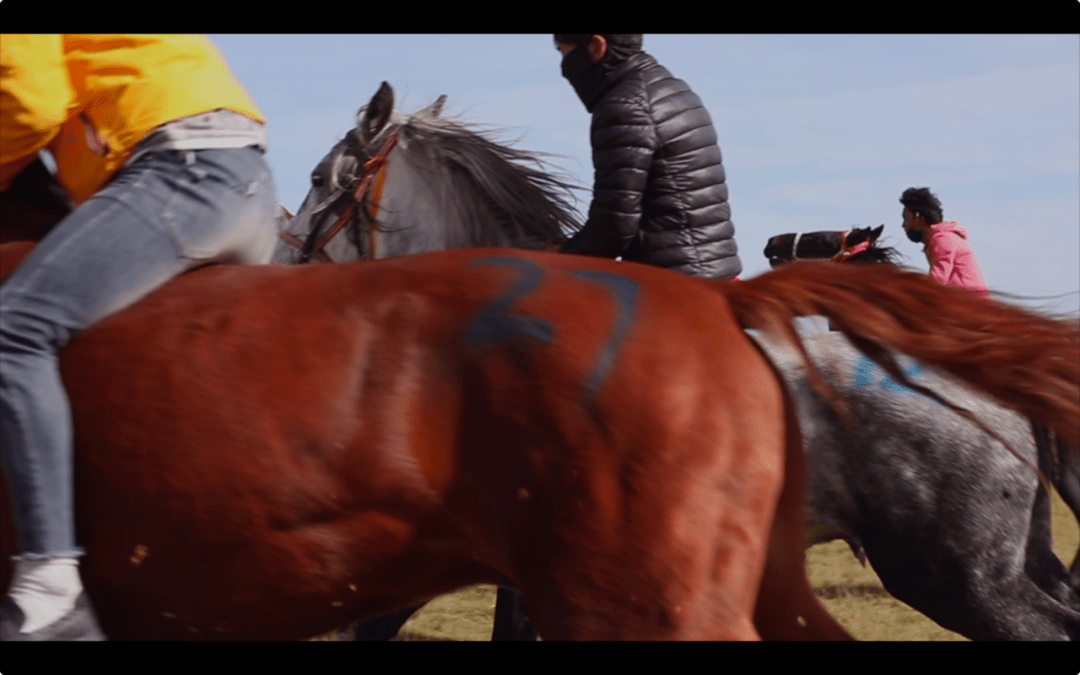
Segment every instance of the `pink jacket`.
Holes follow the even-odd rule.
[[[946,284],[959,286],[971,289],[979,295],[989,298],[988,286],[976,256],[967,240],[967,231],[957,223],[952,221],[945,221],[931,226],[932,237],[924,250],[931,265],[931,275],[938,281]]]

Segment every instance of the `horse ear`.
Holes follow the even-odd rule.
[[[880,236],[884,228],[884,224],[881,224],[880,226],[872,230],[870,238],[871,241],[876,241]]]
[[[360,125],[362,138],[365,143],[369,142],[384,128],[392,113],[394,100],[392,87],[384,80],[379,89],[366,107],[363,118]]]
[[[424,114],[433,118],[439,116],[447,99],[447,94],[443,94],[438,97],[436,101],[423,111]]]

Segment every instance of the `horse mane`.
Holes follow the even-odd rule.
[[[480,245],[503,245],[539,249],[553,243],[560,243],[582,225],[575,211],[573,191],[583,188],[574,179],[546,171],[549,165],[543,158],[554,156],[547,153],[525,151],[498,142],[499,129],[461,122],[453,118],[417,113],[401,120],[399,143],[413,165],[433,176],[433,181],[441,179],[446,188],[437,191],[440,208],[463,215],[454,226],[461,228],[454,238]]]
[[[843,262],[850,263],[885,263],[900,266],[904,265],[906,258],[901,252],[894,247],[879,247],[872,243],[870,247],[856,254],[850,256]]]

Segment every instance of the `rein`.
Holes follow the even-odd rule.
[[[390,154],[397,143],[400,130],[393,132],[377,153],[364,163],[360,179],[352,194],[353,200],[328,230],[316,239],[317,228],[313,229],[305,242],[284,230],[279,233],[281,238],[301,251],[300,264],[305,263],[314,258],[324,262],[333,262],[323,248],[355,217],[359,205],[367,217],[368,224],[365,229],[368,239],[368,248],[361,260],[375,259],[375,219],[378,213]]]

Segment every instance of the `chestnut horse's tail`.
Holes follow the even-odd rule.
[[[896,381],[952,408],[986,430],[970,413],[944,400],[931,391],[908,380],[889,352],[901,352],[982,390],[1022,414],[1055,430],[1073,449],[1080,448],[1080,319],[1052,319],[1014,306],[981,298],[966,289],[944,285],[925,275],[887,265],[870,266],[804,262],[792,264],[741,283],[713,282],[722,290],[742,327],[779,332],[802,353],[811,380],[835,406],[836,397],[807,355],[792,322],[797,316],[824,316],[861,351],[884,367]]]

